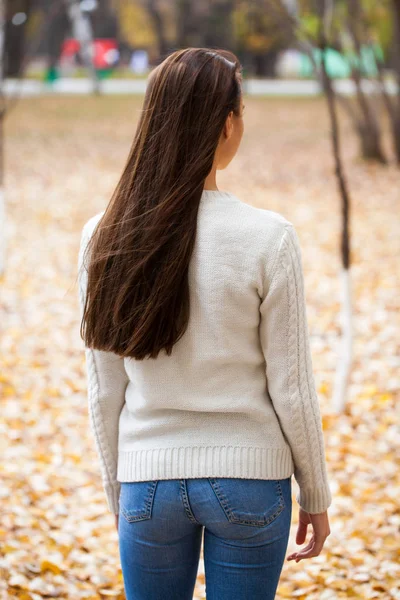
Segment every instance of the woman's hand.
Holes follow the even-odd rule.
[[[307,527],[311,522],[313,533],[310,542],[302,550],[293,553],[287,557],[287,560],[291,560],[295,559],[297,563],[302,559],[317,556],[320,554],[326,539],[330,533],[330,529],[327,510],[326,512],[315,514],[310,514],[300,508],[299,515],[299,524],[295,542],[299,545],[304,543],[307,535]]]
[[[115,514],[115,523],[117,531],[118,531],[118,521],[119,515],[117,514]]]

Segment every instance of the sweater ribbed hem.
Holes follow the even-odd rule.
[[[256,478],[263,479],[281,479],[289,477],[294,473],[294,466],[290,447],[272,448],[221,446],[191,446],[187,447],[160,448],[132,451],[118,451],[118,463],[117,480],[121,482],[126,481],[142,481],[164,479],[214,477]]]

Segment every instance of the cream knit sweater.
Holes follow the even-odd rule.
[[[188,329],[175,345],[171,357],[163,352],[157,358],[140,361],[125,359],[111,353],[85,348],[90,422],[100,463],[103,483],[110,512],[119,513],[120,482],[178,478],[223,477],[277,479],[294,475],[299,487],[296,499],[303,510],[313,513],[325,512],[332,500],[327,475],[322,424],[313,374],[307,321],[301,253],[298,236],[292,223],[276,212],[250,206],[230,192],[204,190],[200,201],[196,239],[189,270],[191,313]],[[82,252],[102,213],[90,218],[83,228],[78,262],[79,296],[82,317],[87,278]]]

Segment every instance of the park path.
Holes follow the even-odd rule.
[[[63,77],[50,84],[42,81],[27,78],[19,81],[10,79],[5,82],[5,93],[10,96],[28,97],[46,95],[86,95],[91,94],[93,89],[91,80],[87,78],[79,78]],[[304,79],[265,79],[245,78],[244,83],[244,89],[247,96],[264,97],[313,97],[321,95],[321,87],[319,81]],[[147,83],[145,79],[119,79],[114,77],[100,81],[100,92],[106,95],[141,95],[145,93]],[[356,92],[354,82],[349,79],[334,80],[334,86],[337,91],[346,96],[354,96]],[[371,81],[365,80],[361,83],[366,93],[377,93],[376,85]],[[396,94],[397,89],[394,81],[387,81],[387,89],[390,95]]]

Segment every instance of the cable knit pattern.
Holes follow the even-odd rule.
[[[86,357],[90,421],[100,462],[102,480],[110,511],[118,514],[120,482],[193,477],[226,477],[280,479],[294,475],[299,487],[297,500],[302,508],[311,513],[323,512],[332,502],[327,476],[321,416],[313,376],[299,239],[292,224],[277,212],[253,207],[228,192],[204,190],[200,203],[195,244],[189,270],[189,280],[191,313],[188,328],[169,356],[162,351],[156,359],[137,361],[86,347]],[[78,262],[81,314],[83,309],[87,282],[87,271],[82,265],[85,247],[103,212],[87,221],[83,229]]]
[[[296,499],[305,510],[311,513],[323,512],[332,502],[328,481],[325,460],[325,452],[322,429],[322,423],[313,374],[305,300],[304,281],[299,239],[293,224],[287,223],[278,252],[278,258],[269,294],[261,310],[265,315],[265,324],[269,318],[273,322],[273,304],[276,311],[283,311],[287,316],[287,327],[286,340],[282,345],[287,351],[288,393],[288,402],[283,402],[285,391],[278,387],[274,393],[275,385],[270,384],[271,399],[280,418],[282,427],[291,446],[295,462],[295,469],[294,473],[300,489]],[[272,339],[273,333],[272,328],[263,339]],[[279,335],[276,331],[274,339],[279,339]],[[267,371],[270,360],[267,355]],[[285,298],[287,307],[285,312]],[[275,301],[270,300],[275,297]]]
[[[324,465],[324,458],[325,452],[322,431],[322,424],[318,401],[313,374],[311,354],[309,343],[309,335],[306,311],[302,262],[301,257],[299,240],[295,228],[289,227],[288,244],[287,249],[291,257],[292,271],[290,295],[291,303],[296,305],[298,316],[297,328],[292,326],[293,338],[299,332],[299,338],[297,358],[298,370],[300,378],[300,386],[303,426],[306,433],[304,445],[306,456],[310,447],[318,452],[317,461],[308,463],[309,470],[305,476],[307,483],[302,482],[301,491],[297,499],[301,505],[309,506],[311,511],[321,512],[326,504],[332,502],[327,482],[327,474]],[[296,398],[296,381],[292,380],[290,388],[292,399]],[[313,484],[317,479],[325,485],[323,489],[313,489]],[[294,311],[289,308],[290,313]]]
[[[128,380],[121,358],[112,354],[85,347],[87,374],[89,413],[90,425],[94,438],[98,455],[100,459],[100,466],[103,485],[106,494],[109,510],[114,513],[119,513],[119,500],[120,484],[117,480],[117,470],[118,452],[116,444],[119,414],[125,401],[124,394]],[[79,292],[80,314],[82,318],[86,293],[87,279],[87,263],[83,264],[83,254],[89,239],[88,227],[86,225],[82,233],[78,262],[79,278]],[[123,383],[111,388],[114,393],[111,397],[105,392],[108,387],[107,383],[101,387],[99,370],[107,376],[111,369],[110,383],[119,375],[119,380]],[[109,405],[112,398],[113,406]],[[115,370],[115,365],[119,366]],[[118,411],[113,411],[114,407]]]

